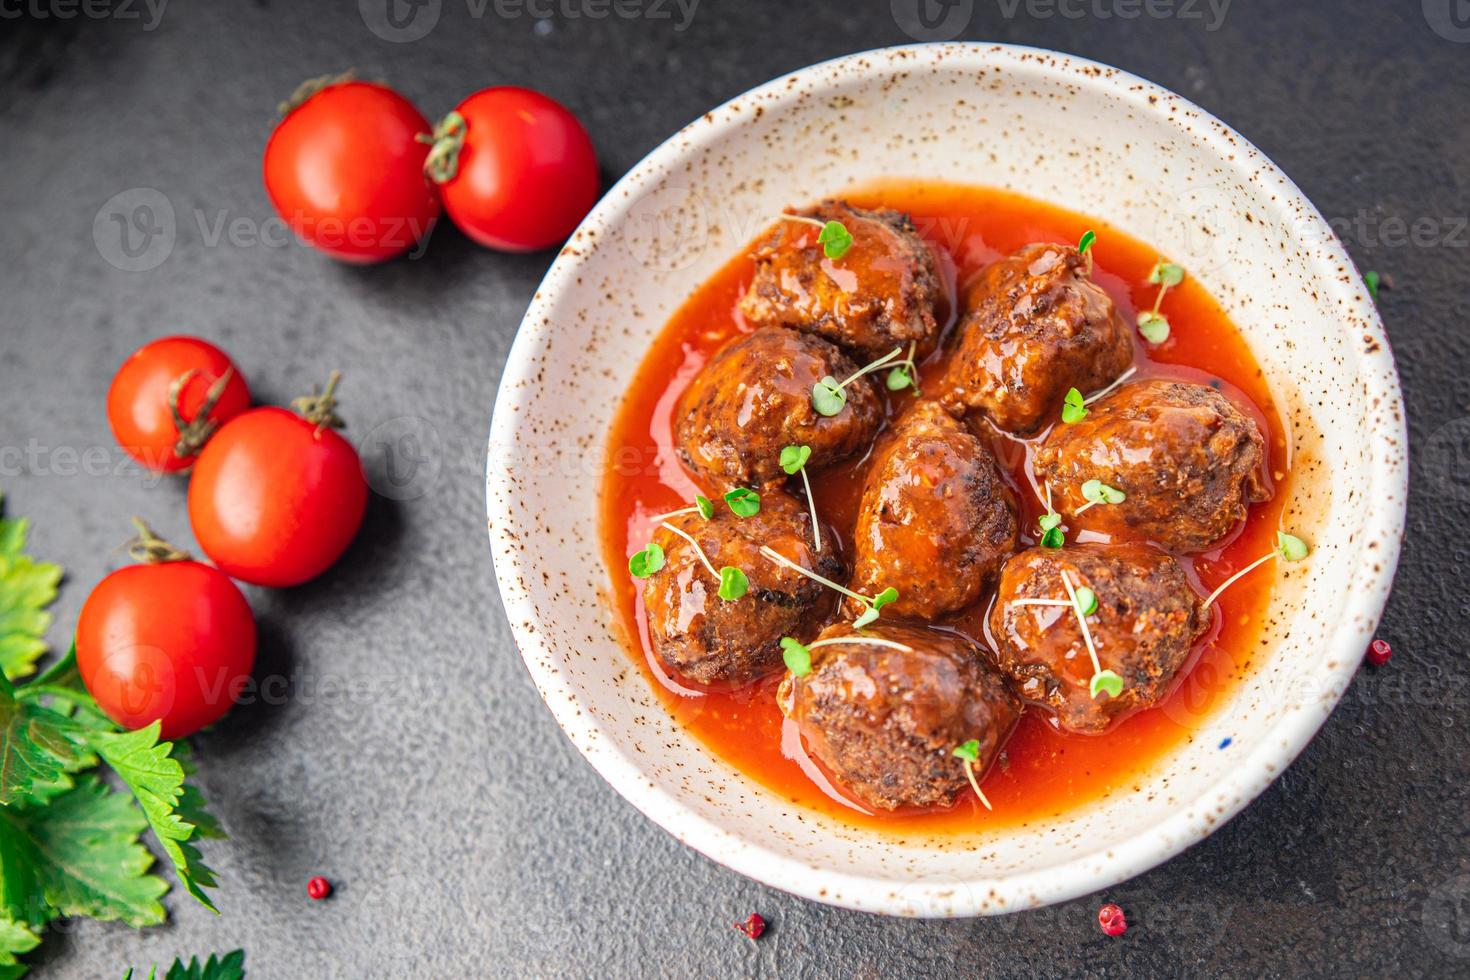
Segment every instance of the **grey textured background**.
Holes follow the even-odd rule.
[[[1124,20],[1128,0],[976,0],[961,37],[1053,46],[1155,78],[1223,117],[1270,154],[1342,230],[1359,264],[1394,276],[1382,304],[1405,384],[1417,466],[1405,557],[1382,633],[1397,649],[1390,667],[1366,671],[1303,757],[1243,815],[1179,858],[1104,895],[999,921],[897,922],[808,904],[744,880],[683,848],[617,797],[569,747],[527,680],[498,602],[482,521],[482,445],[501,367],[523,309],[550,259],[481,252],[444,224],[423,258],[362,271],[248,236],[272,215],[258,172],[275,105],[301,78],[350,66],[388,78],[433,118],[485,84],[528,83],[566,102],[587,122],[611,179],[695,115],[765,79],[830,56],[907,41],[886,0],[791,4],[702,0],[688,23],[649,16],[592,18],[597,1],[557,0],[545,25],[515,6],[443,0],[440,20],[421,40],[392,44],[372,32],[386,3],[170,2],[156,26],[142,3],[69,18],[67,0],[30,0],[30,16],[0,19],[0,479],[11,511],[35,518],[34,551],[69,568],[54,639],[60,645],[88,588],[113,566],[133,512],[187,543],[184,486],[120,466],[103,417],[105,385],[122,357],[147,339],[176,330],[214,338],[234,355],[261,401],[282,402],[340,366],[345,413],[379,488],[358,543],[331,574],[299,590],[251,593],[264,635],[258,675],[283,679],[270,701],[242,707],[197,743],[203,789],[234,838],[206,849],[222,880],[219,919],[175,893],[170,925],[141,933],[87,922],[48,934],[38,976],[116,977],[126,964],[244,946],[252,978],[530,976],[1435,975],[1470,974],[1470,669],[1465,650],[1470,448],[1467,308],[1470,6],[1460,0],[1234,1],[1220,23],[1203,3]],[[174,207],[176,236],[149,272],[116,269],[118,234],[104,220],[114,194],[159,192]],[[1102,936],[1093,915],[1103,900],[1122,902],[1133,927],[1122,941]],[[755,909],[773,924],[757,945],[729,929]],[[318,872],[338,883],[331,902],[308,902],[304,882]],[[219,216],[239,221],[236,233],[213,237]]]

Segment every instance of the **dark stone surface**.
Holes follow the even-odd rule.
[[[1467,45],[1454,2],[1234,0],[1224,16],[1107,18],[1128,0],[977,0],[963,36],[1065,49],[1146,75],[1204,105],[1256,141],[1344,231],[1359,264],[1394,276],[1381,305],[1401,364],[1416,451],[1410,538],[1383,632],[1397,650],[1390,667],[1367,670],[1299,762],[1238,818],[1183,856],[1104,895],[1002,920],[898,922],[812,905],[753,884],[683,848],[609,790],[563,738],[526,678],[499,605],[482,525],[482,447],[501,365],[521,314],[550,259],[484,253],[444,225],[423,258],[368,270],[340,267],[305,249],[210,236],[220,214],[251,231],[272,215],[258,173],[275,103],[304,77],[349,66],[390,79],[432,117],[484,84],[524,82],[562,98],[588,122],[609,175],[620,174],[688,119],[770,77],[834,55],[906,41],[885,0],[798,4],[703,0],[683,31],[674,20],[571,17],[597,1],[555,0],[549,31],[488,5],[443,0],[440,23],[420,41],[390,44],[370,32],[356,3],[169,3],[154,30],[141,2],[104,17],[65,18],[66,0],[27,0],[31,17],[0,19],[0,433],[8,507],[36,519],[35,550],[70,569],[54,637],[60,644],[87,590],[111,566],[133,512],[187,542],[183,484],[119,469],[103,414],[104,387],[123,355],[161,332],[190,331],[221,341],[266,402],[287,399],[339,366],[350,430],[386,488],[385,422],[411,415],[436,447],[406,499],[375,498],[361,539],[336,570],[301,590],[252,594],[264,633],[260,674],[290,676],[284,696],[243,708],[197,742],[203,787],[234,837],[207,850],[222,879],[219,919],[175,893],[169,926],[140,933],[88,922],[48,935],[40,976],[119,977],[125,964],[243,945],[257,977],[1130,975],[1464,975],[1470,971],[1470,670],[1465,651],[1470,504],[1469,246]],[[150,272],[120,272],[93,245],[93,220],[113,194],[152,187],[174,206],[178,234],[168,257]],[[1093,915],[1103,900],[1121,902],[1133,926],[1122,941],[1103,937]],[[755,945],[728,926],[755,909],[773,924]],[[304,883],[318,872],[338,882],[331,902],[308,902]],[[102,472],[75,473],[88,447],[102,447]],[[370,692],[343,689],[355,677],[374,682]]]

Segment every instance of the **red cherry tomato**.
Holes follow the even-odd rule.
[[[84,684],[107,716],[128,729],[139,729],[159,719],[162,739],[184,737],[220,719],[235,702],[249,678],[256,651],[256,627],[251,609],[237,586],[218,569],[190,560],[128,566],[106,576],[89,595],[79,615],[76,637],[77,662]]]
[[[224,571],[235,578],[258,585],[284,587],[300,584],[322,573],[338,559],[354,538],[365,513],[368,490],[356,450],[336,432],[282,408],[262,407],[243,414],[216,433],[200,455],[191,480],[188,499],[191,524],[202,550]]]
[[[362,82],[343,82],[327,86],[290,111],[276,128],[266,146],[263,169],[266,189],[276,210],[300,238],[338,259],[358,263],[379,262],[406,252],[428,234],[439,211],[438,195],[422,171],[429,146],[415,138],[432,130],[428,122],[408,100],[384,85]]]
[[[567,238],[595,203],[599,190],[598,164],[591,139],[576,117],[561,104],[538,92],[518,87],[486,88],[466,98],[455,110],[463,125],[450,116],[436,128],[436,144],[427,170],[438,181],[445,212],[464,233],[484,246],[509,251],[532,251],[559,244]]]
[[[113,435],[124,450],[147,469],[164,472],[182,470],[194,462],[198,442],[208,435],[210,427],[196,423],[222,424],[250,407],[250,397],[246,381],[225,353],[205,340],[177,335],[153,341],[131,354],[117,370],[108,392],[107,413]],[[176,380],[192,373],[178,391],[177,407],[185,424],[184,440],[170,404],[170,389]],[[218,396],[204,420],[198,418],[212,390],[228,372],[229,376],[218,389]]]

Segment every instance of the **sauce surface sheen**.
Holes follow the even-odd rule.
[[[1060,733],[1040,708],[1028,707],[1004,754],[981,783],[995,810],[988,813],[970,793],[945,810],[870,813],[837,789],[806,753],[792,724],[785,722],[774,701],[781,674],[734,691],[702,691],[671,676],[653,656],[638,582],[627,573],[626,559],[652,537],[652,517],[687,505],[699,488],[676,457],[670,416],[679,395],[717,348],[750,329],[736,308],[752,277],[752,263],[745,248],[693,292],[655,338],[612,424],[602,486],[601,547],[610,575],[612,601],[639,670],[676,721],[739,771],[796,804],[854,824],[905,834],[939,835],[1043,821],[1114,793],[1134,792],[1144,774],[1173,749],[1191,740],[1234,684],[1249,671],[1275,576],[1268,565],[1223,593],[1214,625],[1196,644],[1176,686],[1159,706],[1130,715],[1100,737]],[[1111,295],[1127,323],[1154,305],[1157,288],[1146,281],[1153,264],[1169,257],[1093,219],[1004,191],[931,182],[892,181],[842,194],[856,208],[890,207],[908,213],[939,256],[953,296],[984,266],[1031,242],[1075,243],[1088,228],[1096,231],[1093,279]],[[1271,501],[1253,506],[1243,526],[1219,548],[1179,559],[1202,596],[1273,547],[1289,483],[1290,441],[1260,369],[1232,322],[1189,275],[1162,302],[1173,333],[1158,347],[1136,337],[1135,378],[1161,377],[1215,384],[1259,425],[1267,441],[1267,475],[1276,491]],[[865,457],[811,474],[818,511],[841,536],[846,557],[862,488]],[[1024,546],[1034,543],[1037,520],[1045,510],[1029,477],[1027,445],[1038,443],[1043,433],[1025,442],[996,434],[989,441],[1018,501]],[[993,588],[982,602],[942,621],[992,650],[983,623]],[[956,317],[950,309],[942,350],[920,367],[920,383],[937,375]],[[891,420],[913,396],[889,395]]]

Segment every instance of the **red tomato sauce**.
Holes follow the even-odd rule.
[[[724,488],[699,487],[678,461],[673,445],[671,412],[680,393],[714,352],[731,338],[751,330],[737,310],[754,268],[744,251],[694,291],[652,344],[612,425],[602,489],[601,543],[612,582],[611,595],[634,661],[676,721],[736,769],[795,804],[853,823],[903,834],[973,833],[977,828],[1042,822],[1113,793],[1130,792],[1172,750],[1191,741],[1218,704],[1250,669],[1275,576],[1270,563],[1235,585],[1219,599],[1215,625],[1197,642],[1172,692],[1156,707],[1134,713],[1098,737],[1059,732],[1041,707],[1029,707],[1004,752],[981,783],[995,810],[988,813],[971,793],[949,808],[872,813],[837,788],[805,750],[793,724],[785,722],[774,701],[781,674],[734,691],[710,691],[678,680],[653,655],[638,582],[627,573],[627,558],[651,539],[653,516],[687,506],[696,490],[717,497]],[[849,192],[845,198],[858,207],[891,207],[907,212],[939,256],[954,296],[982,267],[1032,241],[1076,243],[1087,229],[1096,230],[1093,279],[1113,297],[1127,323],[1154,305],[1158,288],[1145,280],[1163,255],[1104,223],[1009,192],[931,182],[888,182]],[[1290,439],[1259,367],[1238,331],[1206,291],[1186,275],[1184,283],[1169,290],[1162,305],[1173,332],[1160,347],[1136,338],[1135,379],[1155,376],[1217,384],[1233,403],[1256,419],[1267,439],[1267,475],[1275,490],[1273,500],[1254,506],[1238,531],[1212,552],[1177,556],[1202,596],[1273,547],[1289,482]],[[846,542],[855,524],[866,458],[812,474],[818,511]],[[1028,476],[1029,441],[994,435],[993,450],[1019,501],[1024,544],[1034,543],[1037,520],[1045,511]],[[989,649],[984,623],[991,595],[985,601],[944,620]],[[950,336],[920,369],[920,381],[937,377]],[[886,393],[891,419],[914,395]]]

